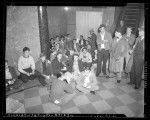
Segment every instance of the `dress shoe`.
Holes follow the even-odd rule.
[[[121,81],[122,80],[117,80],[117,83],[120,83]]]
[[[95,91],[90,91],[91,94],[95,95]]]
[[[131,85],[134,83],[129,82],[126,84]]]
[[[134,89],[139,89],[139,87],[135,86]]]

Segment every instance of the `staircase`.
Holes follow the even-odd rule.
[[[126,26],[131,26],[133,29],[132,28],[133,34],[136,34],[138,29],[141,15],[141,9],[145,7],[142,7],[145,5],[141,3],[128,3],[126,7],[125,6],[124,10],[122,14],[122,17],[124,21]]]

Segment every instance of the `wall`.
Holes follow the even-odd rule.
[[[108,28],[109,30],[112,25],[114,20],[115,7],[70,7],[70,9],[66,12],[68,12],[67,17],[67,32],[69,35],[70,33],[72,37],[75,37],[76,35],[76,11],[92,11],[99,12],[103,12],[103,16],[102,23],[105,24],[106,24],[107,21],[108,25]],[[109,21],[106,20],[110,19],[109,20]]]
[[[48,22],[49,30],[49,35],[50,37],[54,37],[56,35],[60,35],[67,34],[67,20],[66,13],[63,8],[64,7],[47,7]]]
[[[15,7],[8,7],[7,10],[7,17],[6,36],[6,58],[9,62],[10,65],[16,65],[18,60],[19,56],[22,55],[22,51],[23,47],[27,46],[30,48],[31,52],[31,55],[34,57],[35,63],[37,60],[41,50],[40,47],[39,29],[38,20],[37,7],[32,6],[32,7],[21,6],[17,6]]]

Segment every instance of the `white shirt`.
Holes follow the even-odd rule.
[[[10,69],[6,69],[5,71],[5,75],[6,79],[12,79],[12,76],[9,70]]]
[[[35,69],[35,63],[33,57],[29,55],[29,56],[30,57],[26,58],[22,56],[19,58],[18,63],[18,68],[19,72],[23,73],[25,71],[22,69],[26,69],[31,67],[34,71]]]
[[[105,31],[103,34],[99,34],[101,35],[101,38],[104,42],[104,39]],[[101,44],[101,48],[105,48],[104,44]]]

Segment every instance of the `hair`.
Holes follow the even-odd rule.
[[[98,33],[100,33],[100,30],[102,27],[106,28],[106,26],[107,25],[101,24],[98,29]]]
[[[128,26],[127,29],[130,28],[132,31],[132,27],[130,26]]]
[[[28,51],[29,51],[31,50],[27,47],[24,47],[23,50],[23,52]]]
[[[56,77],[59,78],[63,75],[61,73],[57,73]]]

